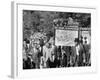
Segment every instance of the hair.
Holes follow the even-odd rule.
[[[74,42],[79,42],[79,39],[77,38],[75,38]]]
[[[87,41],[85,41],[85,44],[87,44]]]
[[[78,42],[83,44],[83,40],[81,40]]]
[[[87,37],[84,37],[84,39],[87,39]]]

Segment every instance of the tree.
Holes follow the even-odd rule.
[[[36,32],[43,32],[47,34],[48,35],[49,33],[53,35],[54,35],[55,32],[54,31],[55,27],[54,29],[53,23],[54,25],[53,20],[56,19],[61,19],[59,18],[64,19],[68,19],[70,16],[75,22],[75,20],[80,23],[80,24],[81,27],[85,27],[90,26],[91,22],[91,15],[88,13],[81,13],[67,12],[61,12],[47,11],[35,11],[27,10],[23,10],[23,37],[25,38],[29,38],[31,34],[34,34]]]

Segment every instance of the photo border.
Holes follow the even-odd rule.
[[[66,11],[72,12],[74,11],[80,13],[78,12],[83,13],[83,12],[87,13],[91,13],[91,34],[91,36],[95,32],[93,26],[97,26],[95,25],[96,23],[96,8],[93,8],[79,7],[63,6],[49,5],[32,4],[23,3],[13,2],[12,5],[13,3],[12,8],[13,6],[12,11],[13,16],[12,21],[12,34],[13,32],[12,39],[12,56],[11,54],[12,62],[12,69],[11,73],[12,77],[16,78],[20,77],[18,78],[28,77],[32,77],[47,76],[62,75],[62,74],[67,75],[65,74],[80,73],[87,73],[96,72],[96,67],[97,63],[96,58],[96,54],[92,54],[97,52],[93,49],[93,47],[92,46],[95,45],[95,41],[92,36],[91,37],[91,67],[75,67],[65,68],[43,69],[37,69],[23,70],[22,65],[22,54],[20,54],[22,51],[22,30],[23,26],[22,17],[23,17],[22,15],[22,11],[23,9],[27,9],[32,10],[32,9],[44,11],[54,11],[52,10],[60,12],[62,11],[63,12],[68,12]]]

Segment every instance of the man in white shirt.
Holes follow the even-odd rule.
[[[46,43],[45,47],[44,45],[43,48],[43,53],[44,63],[44,67],[49,67],[49,61],[51,53],[51,44],[50,43]]]

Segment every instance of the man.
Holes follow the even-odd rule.
[[[39,57],[40,51],[37,43],[36,42],[31,50],[33,63],[35,64],[35,68],[40,68],[40,55]]]
[[[62,59],[61,54],[62,54],[61,51],[61,46],[56,46],[55,49],[55,57],[56,65],[57,67],[61,67],[61,62],[62,64],[61,59]]]
[[[86,40],[84,44],[85,45],[83,45],[85,57],[85,64],[88,65],[90,56],[90,51],[89,53],[90,47],[89,43],[88,45]]]
[[[74,43],[75,41],[75,47],[73,47],[73,50],[76,55],[75,62],[75,66],[78,66],[79,64],[79,42],[78,38],[75,38]]]
[[[31,67],[31,60],[29,56],[28,55],[30,51],[29,49],[31,49],[29,47],[30,45],[28,40],[26,39],[24,39],[23,46],[23,68],[26,69],[30,69]]]
[[[84,66],[84,54],[83,41],[81,39],[79,42],[79,66]]]
[[[41,52],[41,56],[43,56],[43,52],[42,54],[43,50],[44,41],[41,37],[41,39],[39,39],[39,43],[41,50],[40,54]]]
[[[52,68],[56,67],[57,61],[56,63],[55,54],[55,48],[54,44],[47,42],[45,46],[43,46],[43,51],[44,63],[46,68]]]
[[[50,66],[50,60],[51,48],[51,44],[47,42],[43,47],[43,53],[44,63],[44,67],[49,68]]]
[[[55,47],[54,43],[55,42],[51,43],[51,48],[50,61],[51,65],[49,66],[52,68],[56,67],[57,65],[56,52],[56,45]]]

